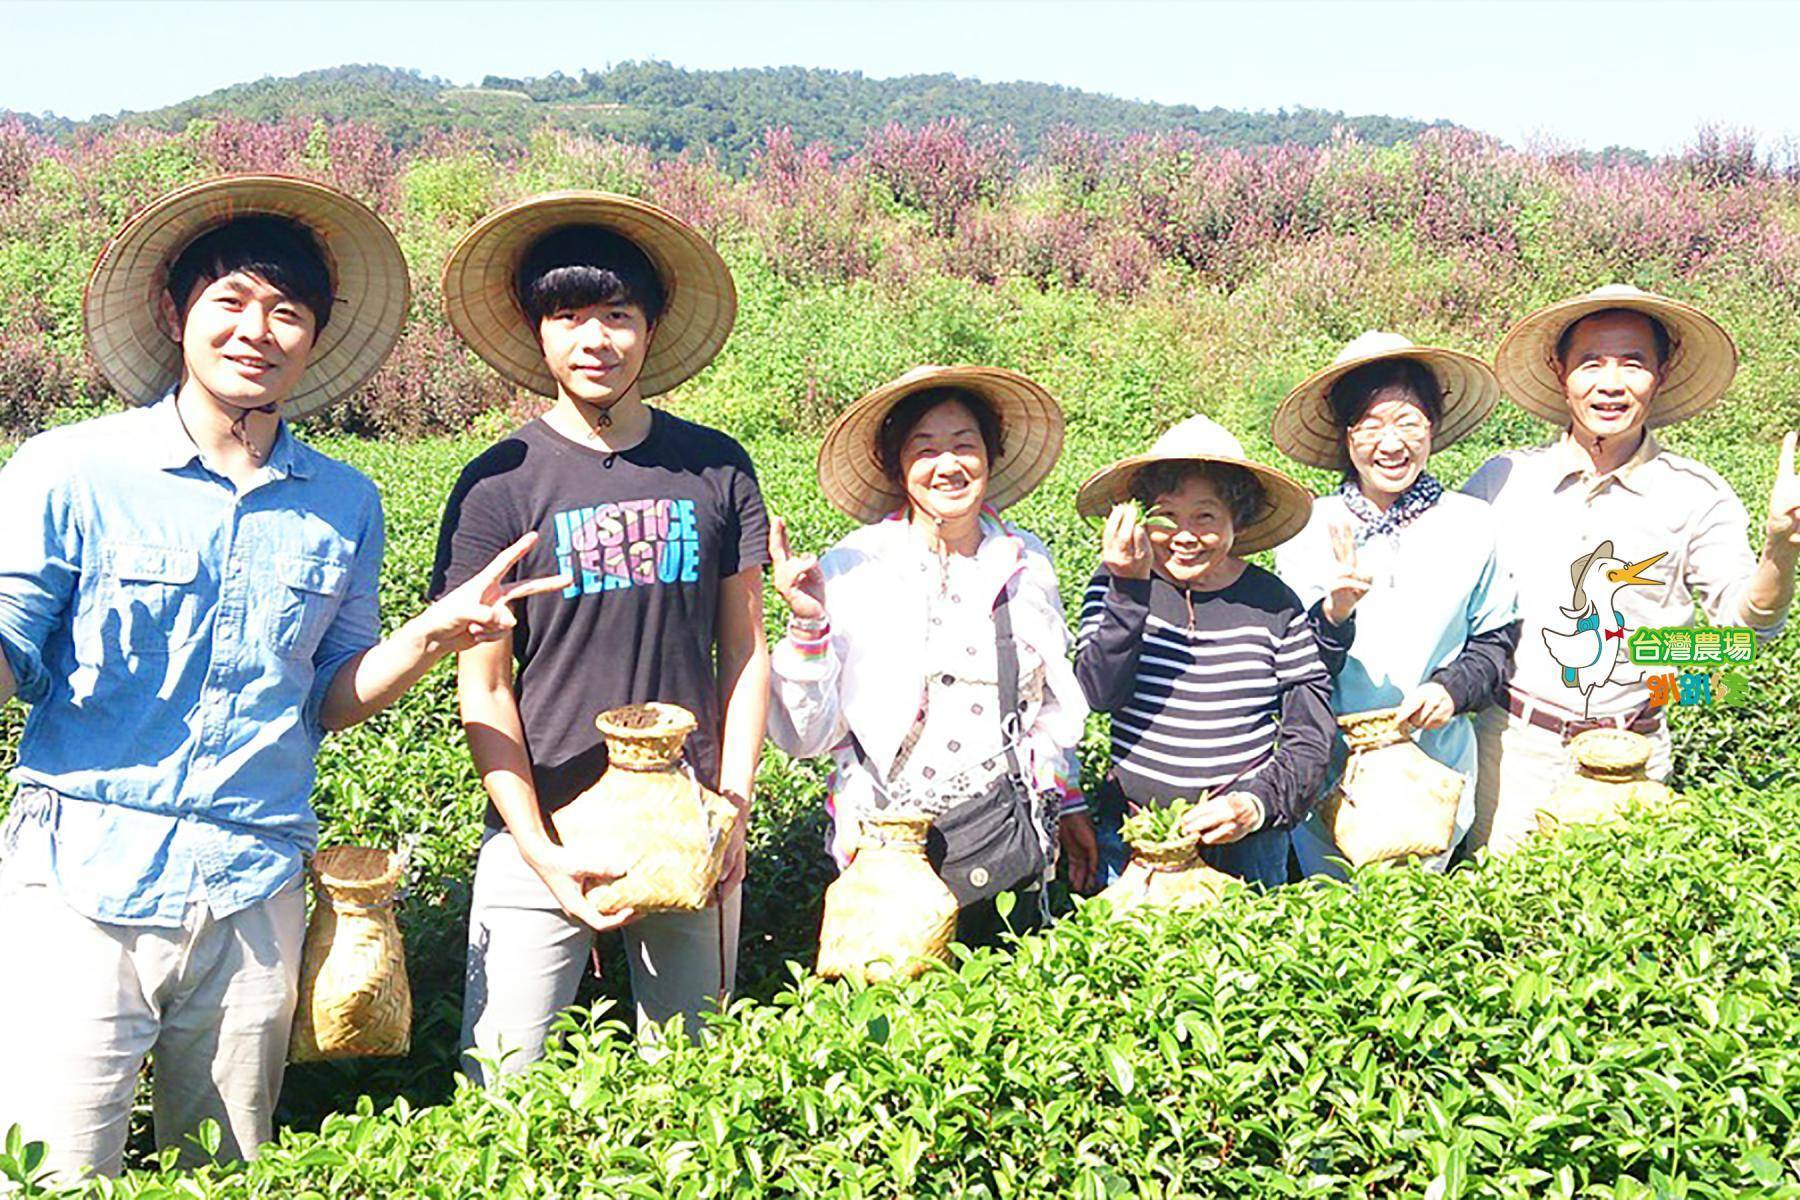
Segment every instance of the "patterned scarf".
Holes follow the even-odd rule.
[[[1354,538],[1359,546],[1374,538],[1394,531],[1416,519],[1439,501],[1443,494],[1443,486],[1428,472],[1422,471],[1413,483],[1383,512],[1363,494],[1355,478],[1348,479],[1341,484],[1338,493],[1349,510],[1363,523]]]

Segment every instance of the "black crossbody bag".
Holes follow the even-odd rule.
[[[1018,682],[1018,659],[1007,598],[1003,591],[994,608],[1000,718],[1007,768],[985,795],[964,802],[935,818],[927,839],[927,858],[963,908],[1040,879],[1048,862],[1037,831],[1032,795],[1018,759],[1017,746],[1023,735]],[[858,758],[880,786],[879,775],[853,735],[852,742]]]

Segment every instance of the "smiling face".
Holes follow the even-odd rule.
[[[1576,428],[1598,439],[1613,439],[1635,434],[1645,423],[1663,373],[1654,324],[1641,313],[1614,310],[1595,314],[1578,321],[1565,333],[1558,368],[1570,414]]]
[[[606,410],[635,391],[654,331],[641,307],[620,301],[554,308],[539,322],[539,335],[547,366],[564,397]]]
[[[1236,534],[1230,506],[1210,479],[1190,475],[1176,486],[1156,496],[1151,511],[1167,518],[1173,525],[1155,522],[1147,531],[1156,570],[1179,586],[1194,586],[1229,561]]]
[[[986,497],[989,478],[989,459],[981,428],[973,412],[960,401],[948,400],[931,408],[912,426],[899,447],[900,474],[910,506],[915,513],[947,524],[977,514]]]
[[[1346,431],[1346,446],[1350,462],[1365,495],[1397,496],[1405,492],[1424,470],[1431,448],[1432,425],[1429,416],[1408,388],[1390,387],[1376,392],[1365,414]]]
[[[239,408],[256,408],[281,401],[295,389],[304,373],[314,345],[317,325],[313,312],[255,274],[238,271],[213,280],[196,281],[187,299],[185,315],[180,319],[182,353],[186,376],[218,400]]]

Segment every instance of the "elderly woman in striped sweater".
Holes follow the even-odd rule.
[[[1248,461],[1236,438],[1215,422],[1197,415],[1167,431],[1146,454],[1116,462],[1083,484],[1077,503],[1084,516],[1106,515],[1102,563],[1085,592],[1075,672],[1091,707],[1112,714],[1111,765],[1096,806],[1103,883],[1118,877],[1127,857],[1118,832],[1125,809],[1205,796],[1183,820],[1186,831],[1200,836],[1203,858],[1220,870],[1268,887],[1289,879],[1289,830],[1305,816],[1324,773],[1333,732],[1329,657],[1341,664],[1344,645],[1321,640],[1320,622],[1276,576],[1242,557],[1282,542],[1306,526],[1311,494],[1282,472]]]

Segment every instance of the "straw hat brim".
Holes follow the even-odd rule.
[[[558,395],[555,381],[545,362],[542,349],[516,295],[516,274],[524,254],[543,237],[562,228],[587,225],[603,227],[635,243],[651,261],[665,292],[665,304],[654,331],[637,385],[645,396],[665,394],[703,369],[723,347],[735,322],[737,296],[731,271],[706,237],[665,210],[628,196],[592,191],[562,191],[527,198],[489,214],[463,237],[446,260],[441,280],[447,316],[461,338],[490,366],[511,383],[549,397]]]
[[[1504,338],[1496,355],[1496,373],[1504,393],[1523,409],[1553,424],[1567,425],[1571,418],[1563,386],[1556,369],[1556,344],[1568,326],[1587,315],[1609,309],[1624,309],[1643,313],[1661,322],[1672,342],[1661,382],[1651,402],[1646,424],[1652,428],[1685,420],[1716,404],[1728,390],[1737,368],[1737,350],[1731,337],[1718,323],[1696,308],[1667,298],[1646,294],[1605,297],[1587,296],[1550,305],[1523,318]]]
[[[88,280],[82,303],[88,353],[112,387],[132,405],[156,403],[181,376],[181,345],[162,324],[158,309],[172,261],[198,237],[232,220],[257,214],[285,217],[312,230],[323,251],[335,296],[330,316],[313,347],[303,377],[281,407],[285,418],[300,419],[352,394],[380,368],[401,335],[411,294],[406,263],[397,240],[382,220],[363,204],[328,186],[301,178],[259,174],[215,177],[166,194],[137,212],[104,248]]]
[[[1147,453],[1122,459],[1093,474],[1078,490],[1076,503],[1079,514],[1093,519],[1107,515],[1114,505],[1130,498],[1132,484],[1139,472],[1154,464],[1172,462],[1211,463],[1238,467],[1252,474],[1264,488],[1265,505],[1255,519],[1234,531],[1233,555],[1247,555],[1277,546],[1299,533],[1310,518],[1313,496],[1306,487],[1279,470],[1238,457],[1198,454],[1165,454]]]
[[[957,386],[981,396],[993,406],[1001,421],[1003,451],[998,461],[991,464],[985,503],[1000,511],[1031,493],[1050,474],[1062,450],[1065,418],[1056,400],[1041,386],[1017,372],[988,366],[959,365],[918,368],[862,396],[837,417],[821,442],[817,460],[820,487],[832,505],[864,524],[878,520],[906,505],[905,491],[886,477],[879,462],[877,439],[883,420],[896,404],[921,390]]]
[[[1339,467],[1340,428],[1328,399],[1332,387],[1345,375],[1370,363],[1390,359],[1414,359],[1431,371],[1440,389],[1440,415],[1432,430],[1431,453],[1439,452],[1470,434],[1490,415],[1501,399],[1501,386],[1493,370],[1483,361],[1465,353],[1436,347],[1416,346],[1376,352],[1336,363],[1311,375],[1283,400],[1272,419],[1271,439],[1290,458],[1309,465],[1334,469]]]

